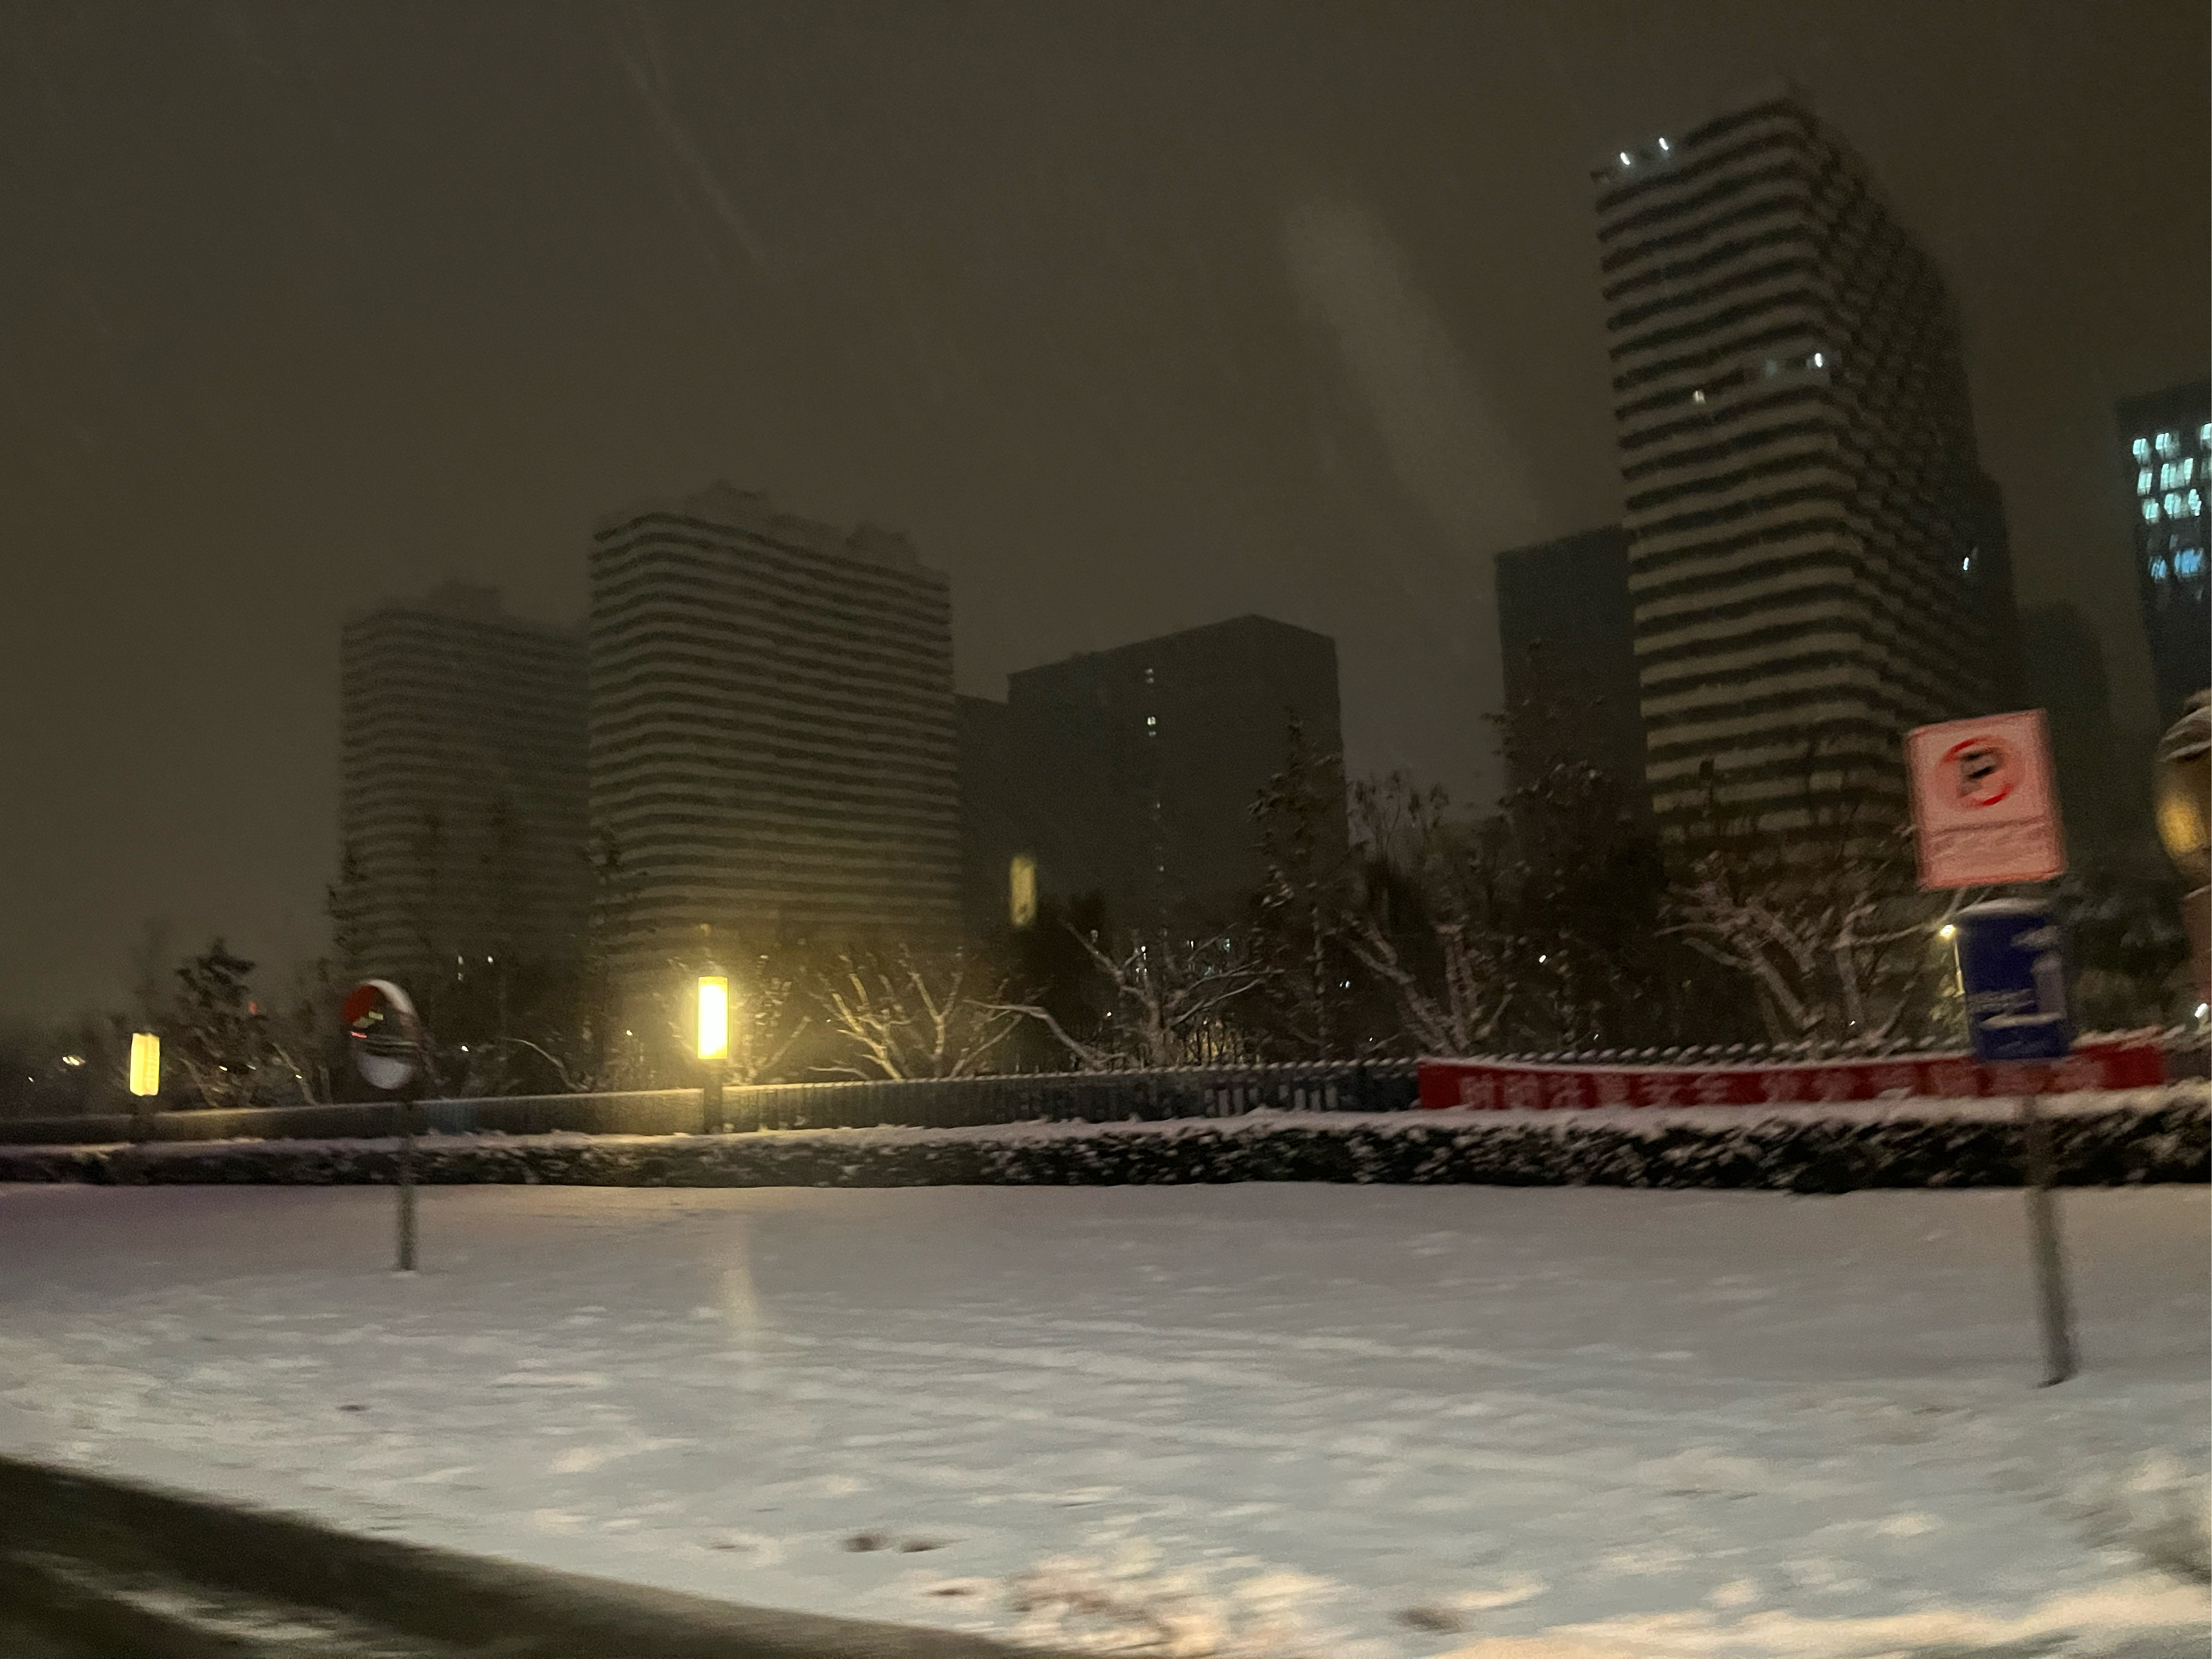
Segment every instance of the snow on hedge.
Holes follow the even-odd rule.
[[[1235,1118],[1113,1123],[1039,1122],[945,1129],[904,1127],[763,1132],[720,1136],[426,1136],[416,1145],[416,1178],[428,1183],[852,1187],[994,1184],[1088,1185],[1218,1183],[1243,1181],[1755,1188],[1802,1192],[2017,1184],[2020,1141],[2013,1102],[1916,1098],[1840,1105],[1362,1114],[1258,1112]],[[389,1140],[246,1141],[70,1148],[0,1147],[0,1180],[149,1183],[355,1184],[392,1180],[398,1143]],[[2045,1101],[2064,1181],[2089,1186],[2206,1181],[2212,1171],[2212,1102],[2203,1082],[2051,1097]]]

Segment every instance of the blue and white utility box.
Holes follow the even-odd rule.
[[[2062,931],[2046,906],[2028,899],[2003,898],[1969,905],[1954,915],[1956,951],[1972,1045],[1977,1059],[1985,1062],[2051,1060],[2069,1054],[2074,1034],[2069,994],[2069,977]]]

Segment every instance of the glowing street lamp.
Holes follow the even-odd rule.
[[[721,1133],[725,1127],[722,1103],[724,1072],[728,1052],[728,982],[725,975],[701,975],[696,981],[696,1052],[704,1071],[702,1084],[702,1126],[705,1133]]]
[[[697,1056],[703,1061],[725,1060],[727,1054],[728,1033],[727,979],[720,975],[702,975],[697,981]]]
[[[134,1097],[149,1098],[158,1095],[161,1088],[161,1039],[156,1033],[137,1030],[132,1034],[130,1054],[128,1085],[130,1093]]]

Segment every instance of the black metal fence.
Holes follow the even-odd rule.
[[[416,1126],[428,1133],[535,1134],[559,1132],[650,1135],[697,1133],[721,1126],[735,1131],[888,1126],[945,1127],[1042,1120],[1103,1121],[1239,1115],[1260,1109],[1301,1111],[1396,1111],[1416,1105],[1416,1061],[1381,1061],[1085,1073],[994,1075],[951,1079],[833,1082],[729,1088],[725,1092],[719,1126],[707,1125],[701,1090],[428,1100],[416,1104]],[[179,1141],[375,1138],[398,1133],[400,1109],[392,1103],[87,1115],[0,1121],[0,1144],[87,1145],[133,1140]]]
[[[1109,1121],[1234,1116],[1256,1110],[1394,1112],[1417,1105],[1417,1061],[1379,1060],[1072,1073],[993,1075],[951,1079],[781,1084],[726,1089],[719,1126],[707,1125],[701,1090],[689,1089],[613,1093],[428,1100],[417,1103],[417,1125],[429,1133],[534,1134],[560,1132],[643,1135],[693,1133],[723,1126],[731,1130],[893,1127],[947,1127],[1037,1121]],[[259,1109],[162,1111],[137,1117],[117,1114],[0,1120],[0,1145],[90,1145],[137,1139],[164,1141],[374,1138],[398,1133],[398,1108],[388,1103]],[[1878,1056],[1911,1049],[1872,1043],[1517,1054],[1496,1058],[1553,1063],[1719,1065]],[[2203,1035],[2177,1030],[2160,1034],[2169,1078],[2203,1077],[2209,1068]]]

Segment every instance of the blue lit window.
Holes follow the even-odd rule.
[[[2212,422],[2201,425],[2199,437],[2201,444],[2212,445]]]
[[[2160,516],[2159,502],[2154,499],[2145,499],[2142,504],[2142,514],[2145,520],[2150,523],[2157,523]]]
[[[2163,458],[2170,458],[2178,453],[2179,446],[2176,434],[2171,431],[2161,431],[2155,436],[2154,446],[2157,453]]]
[[[2131,456],[2139,462],[2148,460],[2150,455],[2150,447],[2148,441],[2141,437],[2136,437],[2133,441],[2131,447]]]
[[[2164,557],[2154,556],[2150,562],[2149,569],[2154,580],[2161,582],[2167,579],[2167,567]]]
[[[2170,519],[2182,516],[2185,509],[2184,500],[2179,494],[2169,492],[2163,498],[2163,505],[2166,515]]]
[[[2196,461],[2194,457],[2184,459],[2177,464],[2178,482],[2185,485],[2192,482],[2196,473]]]
[[[2173,569],[2178,575],[2192,577],[2200,574],[2205,568],[2205,556],[2201,549],[2185,549],[2176,554],[2173,560]]]
[[[2191,516],[2201,516],[2203,513],[2203,501],[2199,491],[2192,487],[2188,492],[2185,500],[2185,506],[2188,514]]]
[[[2154,487],[2154,475],[2153,469],[2146,467],[2140,470],[2137,474],[2136,489],[2139,496],[2150,494]]]

